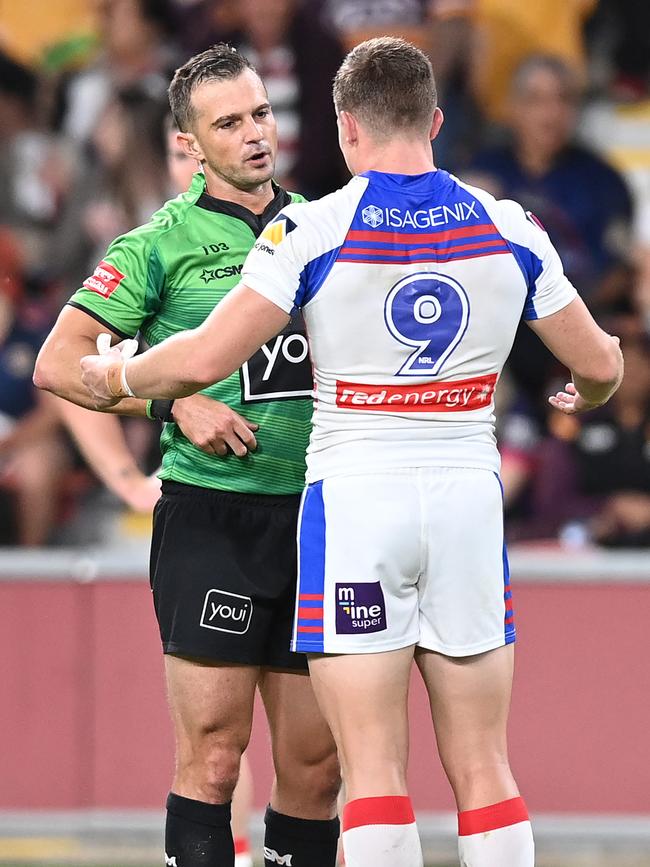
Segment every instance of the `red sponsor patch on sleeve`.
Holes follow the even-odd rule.
[[[527,219],[543,231],[546,232],[546,229],[541,221],[536,215],[529,211],[525,211]]]
[[[97,266],[93,274],[84,281],[83,287],[100,295],[105,298],[109,298],[112,293],[116,290],[125,276],[117,268],[103,260]]]

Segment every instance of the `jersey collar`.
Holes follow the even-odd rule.
[[[214,212],[223,214],[242,221],[251,229],[255,237],[259,236],[267,224],[287,205],[291,203],[291,197],[287,192],[272,181],[272,186],[274,193],[274,197],[261,214],[257,215],[248,209],[238,204],[211,196],[204,190],[195,203],[197,207]]]

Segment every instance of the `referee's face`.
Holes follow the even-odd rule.
[[[191,95],[196,114],[192,131],[198,159],[202,162],[208,184],[211,176],[221,184],[225,182],[237,189],[251,191],[270,181],[273,176],[277,149],[277,133],[275,121],[264,85],[257,74],[248,69],[236,78],[227,80],[212,80],[201,83]]]

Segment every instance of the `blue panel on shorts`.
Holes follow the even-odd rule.
[[[305,492],[300,521],[299,534],[299,576],[298,580],[294,650],[300,652],[322,652],[324,647],[323,622],[323,610],[325,565],[326,527],[322,485],[322,480],[308,486]]]
[[[510,573],[506,542],[504,537],[502,552],[504,587],[505,617],[504,622],[504,632],[505,644],[513,643],[516,639],[516,629],[514,621],[514,612],[512,608],[512,594],[510,582]],[[503,486],[499,476],[495,471],[495,476],[499,484],[503,500]]]

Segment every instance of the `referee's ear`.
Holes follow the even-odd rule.
[[[195,136],[192,132],[183,132],[179,131],[177,135],[177,142],[185,154],[191,158],[200,162],[204,160],[204,154]]]

